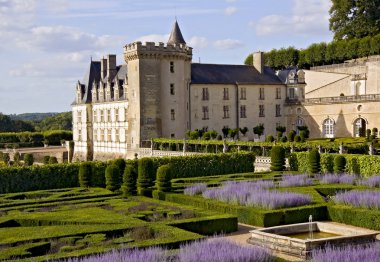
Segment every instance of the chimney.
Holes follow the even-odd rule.
[[[264,53],[260,51],[258,52],[253,53],[253,65],[255,69],[259,71],[260,74],[263,74],[264,72]]]
[[[107,59],[103,57],[101,60],[101,80],[103,80],[107,75]]]
[[[109,54],[107,57],[107,65],[108,73],[107,71],[108,78],[111,82],[113,80],[116,75],[117,70],[116,69],[116,55],[112,54]]]

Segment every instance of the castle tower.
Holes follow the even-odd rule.
[[[185,132],[189,127],[188,121],[189,117],[189,86],[191,78],[191,70],[192,48],[187,46],[176,20],[167,45],[160,43],[156,44],[151,42],[146,43],[136,42],[125,46],[124,51],[125,60],[128,66],[128,99],[129,103],[128,118],[129,127],[127,137],[129,148],[138,148],[141,141],[159,137],[169,137],[182,138],[185,136]]]

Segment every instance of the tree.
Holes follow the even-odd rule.
[[[330,14],[329,24],[330,29],[334,34],[334,39],[337,40],[345,39],[362,38],[366,36],[372,36],[380,32],[380,0],[332,0],[332,5],[329,12]]]
[[[239,129],[229,129],[228,133],[231,138],[234,139],[236,139],[234,138],[238,135]]]
[[[34,162],[34,158],[32,154],[28,153],[27,152],[24,156],[24,162],[26,166],[32,166]]]
[[[239,129],[243,136],[245,136],[248,131],[248,128],[246,127],[242,128],[239,128]]]
[[[225,126],[225,127],[222,128],[223,137],[226,138],[228,136],[229,132],[229,128]]]
[[[261,124],[259,125],[254,127],[253,129],[253,133],[257,135],[258,135],[259,138],[259,140],[262,134],[263,136],[264,130],[265,129],[263,124]]]

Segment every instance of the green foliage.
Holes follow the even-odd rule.
[[[372,135],[375,137],[373,138],[377,138],[378,132],[378,128],[374,127],[372,130]]]
[[[28,153],[27,152],[24,156],[24,162],[26,166],[30,166],[33,165],[34,161],[34,158],[32,154]]]
[[[299,167],[298,166],[298,162],[297,155],[294,153],[292,153],[289,157],[288,159],[290,168],[290,171],[298,171]]]
[[[334,172],[337,173],[343,173],[345,170],[346,162],[346,158],[342,155],[337,155],[334,159]]]
[[[58,162],[57,157],[53,156],[52,156],[50,157],[49,158],[49,164],[57,164]]]
[[[182,229],[188,231],[194,232],[203,235],[207,235],[212,236],[216,234],[226,234],[234,232],[238,230],[238,220],[236,216],[232,216],[224,215],[224,217],[219,216],[215,216],[215,219],[203,218],[198,218],[186,220],[185,222],[174,222],[169,225],[171,225]]]
[[[72,140],[72,131],[61,131],[55,130],[57,131],[48,131],[43,133],[35,132],[5,133],[0,133],[0,147],[4,147],[7,145],[13,145],[19,147],[27,147],[42,146],[45,139],[49,145],[61,145],[61,139],[68,140]]]
[[[0,113],[0,133],[7,132],[23,132],[28,131],[32,132],[35,131],[35,130],[32,124],[21,120],[12,120],[10,116]]]
[[[334,34],[334,40],[349,39],[356,39],[368,36],[373,36],[379,33],[380,29],[380,3],[376,0],[357,1],[337,0],[332,0],[332,5],[330,9],[330,29]]]
[[[71,131],[72,129],[72,113],[70,110],[69,112],[65,112],[53,115],[53,116],[48,117],[44,118],[41,122],[34,123],[35,125],[35,129],[39,131],[60,130],[64,130]]]
[[[43,159],[43,164],[46,164],[44,165],[49,164],[50,156],[44,156]]]
[[[227,137],[229,133],[230,128],[229,130],[229,128],[225,126],[225,127],[222,128],[222,133],[224,138],[228,138]]]
[[[328,206],[328,210],[330,219],[336,222],[357,226],[359,227],[363,227],[374,230],[380,230],[380,211],[376,210],[364,209],[347,206],[334,205],[332,206]]]
[[[239,133],[239,129],[229,129],[228,132],[229,136],[233,139],[235,139],[235,138],[238,134]]]
[[[72,140],[72,133],[71,131],[57,130],[53,130],[51,131],[46,131],[43,133],[45,141],[46,140],[47,140],[49,145],[61,145],[61,140]]]
[[[368,141],[372,141],[370,139],[371,133],[371,129],[367,129],[366,132],[366,140]]]
[[[258,135],[259,139],[260,138],[262,134],[263,134],[265,129],[263,124],[261,124],[259,125],[254,127],[253,129],[253,133],[257,135]]]
[[[113,164],[109,165],[108,165],[105,171],[106,185],[106,189],[110,190],[111,191],[115,191],[119,189],[121,185],[121,176],[119,167]]]
[[[82,187],[86,188],[90,186],[91,176],[92,171],[92,167],[90,162],[84,162],[80,164],[79,171],[79,183],[80,187]]]
[[[314,149],[309,152],[309,157],[308,161],[309,171],[311,174],[315,174],[320,172],[321,168],[320,161],[320,155],[317,149]]]
[[[334,156],[331,154],[321,154],[321,162],[320,160],[321,166],[321,172],[326,174],[329,173],[333,173],[334,169]]]
[[[295,138],[296,134],[296,131],[292,130],[291,130],[288,135],[289,139],[289,142],[293,142]]]
[[[248,127],[245,127],[243,128],[239,128],[240,133],[241,133],[244,137],[249,130],[248,129]]]
[[[116,165],[119,169],[121,173],[124,173],[124,170],[126,166],[126,162],[125,159],[121,158],[117,158],[119,159],[116,159],[112,161],[111,160],[111,164],[112,164]]]
[[[19,152],[15,152],[13,158],[13,159],[15,163],[19,163],[19,162],[21,158],[21,156]]]
[[[271,171],[281,171],[285,170],[285,151],[283,147],[278,146],[274,146],[271,150],[271,168],[270,166]]]
[[[124,171],[123,178],[123,183],[121,189],[122,187],[123,197],[125,197],[135,195],[137,194],[137,189],[136,185],[137,181],[137,175],[136,166],[132,164],[127,164]]]
[[[287,136],[283,136],[282,138],[281,136],[281,141],[279,142],[286,143],[288,140]]]
[[[161,165],[157,170],[156,187],[158,191],[163,192],[170,192],[171,190],[171,176],[172,178],[171,171],[171,166],[169,165]]]
[[[302,138],[298,135],[297,134],[294,138],[294,142],[302,142],[301,139]]]
[[[276,129],[277,132],[281,132],[282,133],[286,132],[286,127],[284,126],[277,126]]]
[[[137,191],[138,195],[143,196],[149,196],[151,192],[151,191],[150,187],[153,185],[153,181],[155,176],[155,171],[152,159],[150,158],[142,158],[138,160],[138,168],[137,187]]]
[[[265,141],[268,142],[273,142],[274,141],[274,137],[271,135],[269,135],[267,136]]]

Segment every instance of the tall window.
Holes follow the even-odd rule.
[[[277,87],[279,88],[276,88],[276,99],[281,99],[281,88]]]
[[[240,99],[242,100],[246,100],[246,88],[241,88],[240,91]]]
[[[107,131],[107,142],[111,142],[112,140],[112,131],[113,130],[109,129]]]
[[[117,107],[115,110],[115,122],[118,122],[119,120],[119,110]]]
[[[290,99],[294,99],[295,97],[295,92],[294,88],[290,88],[289,91],[289,97]]]
[[[97,110],[94,110],[93,113],[93,122],[97,122]]]
[[[82,122],[82,113],[83,112],[79,111],[77,113],[77,122],[80,123]]]
[[[115,130],[115,142],[120,142],[119,137],[119,130],[117,127]]]
[[[107,111],[107,121],[110,122],[111,122],[111,111],[109,108]]]
[[[82,141],[82,131],[80,128],[78,131],[78,141]]]
[[[276,112],[275,110],[275,115],[276,117],[280,117],[281,115],[281,105],[280,104],[276,104],[276,109],[275,107]]]
[[[334,137],[334,120],[330,118],[327,118],[323,123],[323,135],[328,138],[330,138]]]
[[[298,127],[303,126],[305,126],[305,124],[304,120],[300,117],[299,116],[296,120],[295,124],[296,128],[296,132],[298,136],[299,135],[299,131],[300,132],[298,128]]]
[[[93,132],[95,132],[93,134],[94,138],[94,142],[96,142],[98,140],[98,136],[97,131],[95,128]]]
[[[208,106],[203,106],[202,108],[203,116],[202,120],[208,120],[209,118],[209,111]]]
[[[104,111],[102,110],[100,110],[100,122],[104,122]]]
[[[259,88],[259,98],[260,100],[264,100],[265,98],[264,92],[264,88]]]
[[[223,118],[229,118],[229,106],[223,106],[223,116],[224,114]]]
[[[246,118],[246,105],[241,105],[240,108],[240,118]]]
[[[175,95],[175,90],[174,85],[172,82],[170,85],[170,95]]]
[[[170,72],[173,73],[174,73],[174,63],[172,60],[170,63]]]
[[[259,117],[265,117],[264,106],[265,105],[259,105]]]
[[[223,93],[223,99],[225,100],[229,100],[229,89],[228,88],[224,88]]]
[[[202,88],[202,100],[206,101],[209,100],[209,93],[208,88]]]
[[[171,120],[175,120],[175,110],[173,109],[171,109]]]
[[[105,133],[104,135],[105,131],[106,130],[102,129],[100,131],[100,141],[103,142],[104,142],[104,137]]]

